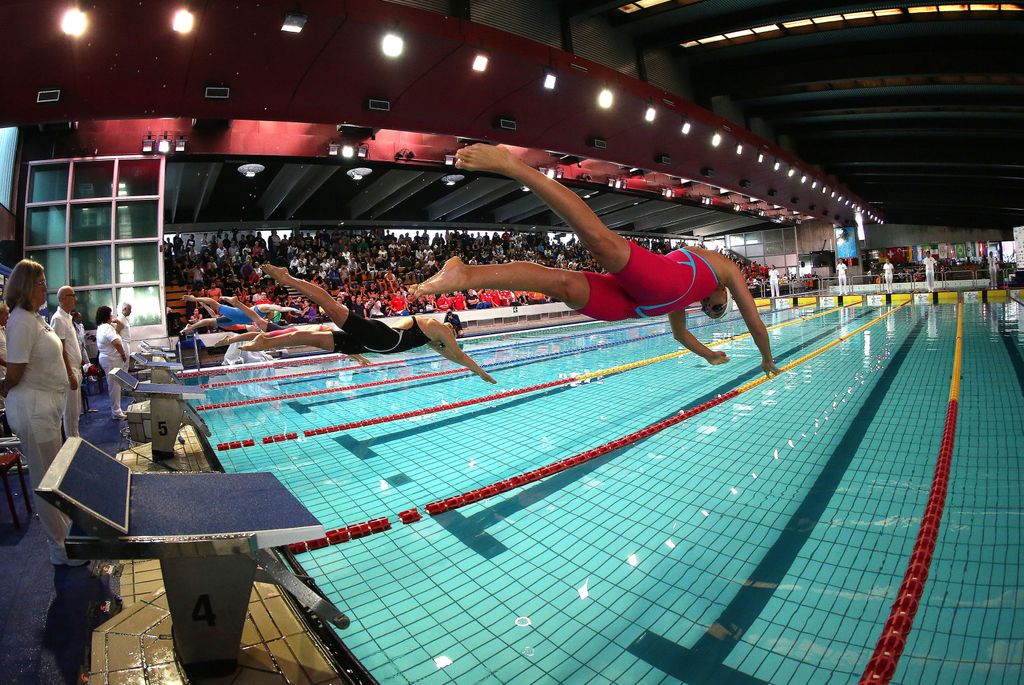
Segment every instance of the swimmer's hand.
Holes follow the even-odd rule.
[[[724,352],[712,351],[710,356],[706,358],[707,362],[712,365],[719,365],[727,363],[730,361],[729,357]]]
[[[769,379],[780,374],[779,370],[776,366],[773,359],[764,359],[762,362],[761,367],[764,372]]]
[[[482,370],[476,373],[481,379],[487,382],[492,384],[496,384],[496,380],[485,371]]]
[[[455,166],[461,169],[487,171],[505,174],[514,167],[517,160],[508,149],[502,146],[495,146],[479,143],[461,149],[456,152]]]

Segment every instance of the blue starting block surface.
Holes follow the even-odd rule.
[[[123,542],[144,541],[188,542],[231,537],[253,536],[257,547],[271,547],[323,536],[323,528],[314,516],[270,473],[229,474],[217,473],[188,473],[184,474],[132,473],[126,466],[80,438],[71,438],[66,443],[45,476],[37,491],[47,499],[57,498],[73,505],[72,520],[88,517],[89,527],[73,524],[69,538],[104,538]]]

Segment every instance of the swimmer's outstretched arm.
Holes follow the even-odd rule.
[[[458,346],[455,336],[447,326],[432,320],[432,325],[428,324],[423,332],[432,340],[427,344],[444,357],[471,370],[483,380],[489,383],[496,384],[496,380],[492,377]],[[425,328],[421,324],[421,329]]]
[[[686,314],[685,310],[676,310],[667,315],[673,334],[674,339],[695,354],[703,358],[711,365],[719,365],[729,362],[729,357],[723,352],[713,350],[704,345],[687,329],[685,320]]]
[[[455,165],[460,168],[500,173],[522,184],[534,192],[557,214],[570,226],[603,269],[612,273],[622,270],[629,260],[630,248],[628,241],[607,227],[575,192],[527,165],[505,148],[482,144],[476,144],[457,151]]]
[[[762,356],[761,368],[769,378],[780,373],[775,364],[770,346],[770,339],[766,328],[758,313],[756,305],[743,277],[736,268],[734,274],[719,275],[720,279],[729,291],[739,310],[750,333]]]

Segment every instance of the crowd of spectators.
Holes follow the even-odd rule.
[[[542,293],[483,290],[471,290],[410,299],[407,286],[424,281],[439,270],[449,257],[457,255],[470,264],[494,264],[520,260],[571,270],[601,270],[575,236],[564,242],[547,233],[497,233],[474,236],[461,231],[437,232],[431,237],[425,232],[396,235],[380,229],[358,232],[328,229],[313,231],[299,231],[283,236],[272,230],[267,238],[256,232],[225,232],[202,234],[181,234],[165,239],[164,254],[167,284],[183,286],[193,295],[217,298],[232,294],[248,304],[271,302],[301,310],[290,318],[300,323],[322,321],[321,313],[311,303],[284,290],[262,274],[261,265],[266,262],[287,267],[292,274],[326,288],[355,313],[366,318],[550,302]],[[640,241],[651,250],[668,253],[672,248],[667,241],[655,240]],[[204,314],[189,303],[186,313],[187,320],[201,318]]]

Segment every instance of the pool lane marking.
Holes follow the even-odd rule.
[[[290,400],[300,398],[326,395],[349,391],[416,381],[433,378],[470,373],[470,368],[460,368],[451,369],[404,377],[381,380],[339,387],[285,394],[254,399],[240,400],[197,406],[195,411],[207,411],[235,407]],[[569,356],[585,352],[617,346],[668,335],[669,331],[617,341],[612,341],[555,352],[539,354],[489,365],[491,369],[509,368],[553,358]]]
[[[423,508],[430,516],[436,516],[534,482],[594,459],[653,435],[733,398],[761,383],[745,384],[714,399],[680,412],[674,416],[657,422],[620,438],[562,460],[472,491],[426,504]],[[390,522],[385,529],[378,523],[375,530],[370,524],[374,521],[389,521],[386,517],[329,531],[325,537],[309,541],[294,543],[288,546],[292,553],[299,553],[362,537],[390,528]],[[823,347],[782,367],[780,371],[785,372],[815,357],[911,304],[907,302],[894,308]],[[398,513],[399,519],[406,524],[421,520],[422,514],[416,507]],[[812,318],[837,311],[840,307],[808,317]],[[678,357],[683,353],[672,353]],[[798,322],[793,321],[779,326]]]
[[[953,451],[955,443],[962,361],[962,334],[963,306],[958,305],[956,344],[946,416],[941,445],[926,508],[920,524],[919,531],[902,582],[874,650],[859,682],[863,685],[887,685],[894,676],[901,655],[906,645],[927,579],[936,545],[947,493]]]
[[[214,367],[197,371],[186,371],[176,375],[180,378],[188,378],[239,373],[247,371],[279,368],[317,364],[350,359],[349,355],[337,354],[319,354],[292,360],[263,362],[227,367]],[[518,347],[575,338],[579,334],[565,334],[545,338],[521,340],[517,342],[474,350],[474,352],[485,352],[498,351]],[[595,325],[595,334],[637,329],[664,324],[663,320],[613,328],[600,328],[597,324],[607,322],[591,321],[566,325],[573,326]],[[371,367],[375,366],[396,365],[435,359],[432,355],[389,360],[372,363]],[[304,373],[328,373],[365,367],[357,365],[342,367],[331,370],[324,370]],[[207,387],[207,383],[199,387]],[[478,340],[488,336],[473,339]],[[737,317],[729,320],[737,320]],[[496,333],[492,335],[503,335]]]
[[[385,423],[459,409],[472,405],[552,388],[572,383],[582,383],[595,378],[619,374],[692,353],[688,350],[680,350],[599,371],[508,391],[445,404],[440,404],[404,413],[303,430],[303,436],[309,437]],[[854,305],[830,308],[808,316],[798,317],[768,328],[769,332],[829,314]],[[217,443],[217,451],[221,452],[253,446],[255,442],[250,438]],[[260,438],[262,444],[298,439],[298,432],[286,432]],[[710,342],[710,347],[751,337],[749,332]],[[413,380],[421,380],[429,375],[389,381],[377,381],[378,385]],[[368,387],[374,383],[342,388],[330,388],[330,392]],[[646,338],[634,338],[626,341],[617,341],[606,345],[631,343]],[[468,370],[456,369],[448,372],[437,372],[434,376],[463,372]],[[260,400],[240,400],[241,403],[252,403],[271,400],[261,398]],[[313,390],[311,394],[325,394],[324,390]],[[666,333],[645,337],[652,338],[670,334]],[[212,409],[220,409],[222,405],[210,405]],[[571,352],[573,353],[587,350],[583,348]],[[204,405],[197,409],[205,412]]]

